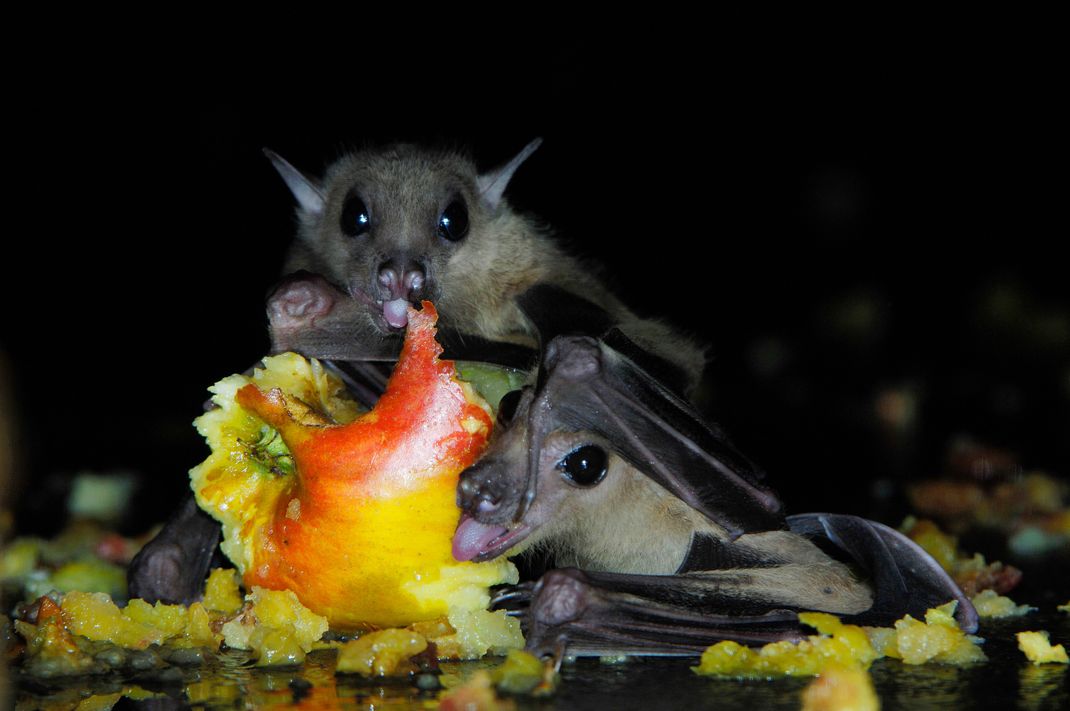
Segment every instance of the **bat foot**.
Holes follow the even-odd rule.
[[[568,623],[580,618],[586,609],[590,592],[590,584],[583,572],[574,568],[565,568],[550,571],[543,576],[534,588],[534,595],[531,605],[531,613],[534,619],[547,626],[555,626]]]
[[[504,609],[511,613],[526,609],[530,604],[535,586],[535,582],[527,581],[514,585],[504,585],[493,588],[490,606],[492,610]]]

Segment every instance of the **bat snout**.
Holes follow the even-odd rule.
[[[457,493],[457,503],[463,512],[486,523],[493,523],[503,525],[511,525],[518,510],[524,487],[510,476],[511,468],[506,466],[507,461],[492,454],[487,455],[460,475]]]
[[[430,286],[426,266],[419,260],[403,256],[396,256],[383,261],[378,267],[374,277],[375,282],[373,290],[377,292],[382,318],[391,330],[401,330],[406,328],[408,307],[430,296]]]
[[[496,512],[501,508],[505,495],[504,487],[492,477],[488,475],[487,467],[480,463],[471,467],[461,474],[458,486],[458,506],[465,512],[477,518],[484,519]]]
[[[410,302],[415,302],[426,295],[428,286],[427,271],[424,265],[417,260],[405,258],[391,258],[380,264],[377,274],[377,283],[381,301],[386,302],[400,300]]]
[[[501,471],[491,463],[481,462],[462,472],[458,485],[457,502],[463,512],[452,542],[452,551],[455,559],[462,561],[472,560],[478,562],[489,560],[501,555],[521,542],[532,532],[532,526],[512,521],[519,497],[510,485],[495,473]]]

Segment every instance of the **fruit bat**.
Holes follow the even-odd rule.
[[[516,297],[537,284],[552,285],[577,295],[607,311],[633,340],[678,365],[692,387],[701,376],[706,360],[702,349],[661,322],[637,317],[605,286],[596,267],[567,254],[541,224],[511,208],[503,193],[515,172],[538,148],[542,139],[536,139],[499,167],[481,173],[469,156],[454,150],[431,150],[410,144],[395,144],[348,153],[331,164],[321,179],[304,174],[274,152],[265,151],[297,201],[297,236],[286,258],[285,271],[317,273],[350,297],[345,319],[333,319],[329,335],[330,347],[397,348],[406,319],[406,307],[423,299],[432,300],[441,316],[440,327],[494,342],[509,342],[534,347],[537,336],[517,306]],[[289,306],[307,315],[324,306],[295,296]]]
[[[498,168],[480,172],[469,157],[454,150],[427,150],[407,143],[350,152],[331,164],[321,179],[306,175],[271,150],[265,152],[297,201],[297,235],[285,260],[285,278],[267,298],[273,352],[291,350],[332,362],[358,400],[369,407],[381,393],[399,349],[409,301],[433,300],[440,314],[446,357],[515,365],[529,362],[538,337],[516,304],[516,296],[537,284],[547,284],[583,297],[611,316],[632,339],[673,363],[680,390],[694,388],[706,363],[703,349],[660,322],[637,317],[602,283],[596,268],[567,254],[538,222],[512,210],[503,194],[513,175],[542,142],[538,138]],[[218,534],[211,521],[194,506],[185,506],[167,523],[160,535],[146,546],[127,571],[130,594],[150,600],[185,603],[199,588]]]
[[[353,397],[369,409],[384,391],[400,346],[400,336],[390,336],[362,341],[350,340],[354,325],[367,316],[365,309],[347,294],[317,275],[299,271],[288,276],[277,284],[268,298],[267,307],[273,353],[296,351],[310,358],[319,358],[324,366],[340,377]],[[191,493],[182,503],[154,539],[147,543],[132,561],[127,571],[129,596],[156,602],[188,604],[196,600],[203,588],[203,581],[213,563],[218,566],[227,565],[218,549],[221,532],[220,523],[200,509]],[[440,328],[438,338],[444,349],[443,357],[455,360],[476,360],[518,369],[529,368],[536,356],[533,349],[514,343],[489,341],[478,336]]]
[[[920,618],[929,607],[957,599],[957,620],[966,630],[975,631],[978,619],[971,604],[941,567],[915,543],[885,525],[849,515],[822,513],[787,516],[763,473],[657,374],[674,367],[631,341],[594,305],[575,306],[573,296],[544,286],[522,295],[520,305],[545,340],[535,382],[503,403],[493,441],[479,462],[461,474],[457,496],[463,513],[452,543],[455,559],[480,561],[534,547],[548,549],[562,568],[550,571],[537,582],[502,595],[499,602],[522,606],[529,648],[539,653],[610,654],[693,655],[719,639],[758,643],[801,636],[797,611],[826,611],[860,624],[886,625],[908,613]]]

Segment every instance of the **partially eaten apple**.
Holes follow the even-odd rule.
[[[451,553],[451,539],[460,517],[454,496],[459,473],[480,456],[494,423],[490,407],[470,385],[458,379],[453,362],[438,359],[442,349],[435,340],[436,309],[425,301],[422,310],[410,309],[405,344],[386,391],[373,409],[363,414],[345,395],[344,385],[318,363],[290,353],[271,357],[252,376],[232,375],[211,387],[217,407],[194,422],[213,449],[211,457],[190,472],[198,504],[223,524],[223,551],[239,569],[245,586],[293,590],[302,603],[339,630],[399,626],[487,609],[490,585],[517,581],[517,569],[504,558],[486,563],[456,562]],[[516,644],[522,644],[518,627],[514,625]]]

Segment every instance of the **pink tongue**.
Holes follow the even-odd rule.
[[[396,299],[383,304],[383,314],[384,318],[391,327],[398,328],[404,328],[407,324],[408,318],[407,314],[409,303],[404,299]]]
[[[452,553],[454,558],[459,561],[468,561],[484,550],[490,542],[507,531],[506,527],[486,525],[464,514],[455,532],[452,542]]]

